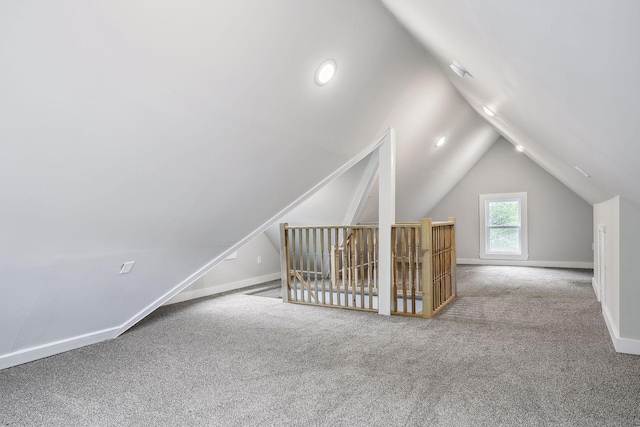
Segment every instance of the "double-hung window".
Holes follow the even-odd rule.
[[[520,193],[484,194],[479,196],[480,248],[480,259],[528,260],[527,227],[527,192]]]

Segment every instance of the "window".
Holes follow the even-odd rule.
[[[480,259],[528,260],[527,227],[527,192],[519,193],[489,194],[479,195],[480,233]]]

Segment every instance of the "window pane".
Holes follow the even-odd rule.
[[[516,227],[512,228],[488,228],[489,236],[489,248],[488,252],[493,253],[507,253],[520,254],[520,235],[519,228]]]
[[[490,226],[494,225],[505,226],[520,226],[519,204],[519,200],[513,200],[511,201],[492,201],[488,202],[489,210],[488,215],[489,213],[488,224]]]

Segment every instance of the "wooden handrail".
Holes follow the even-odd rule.
[[[291,230],[295,229],[298,230],[303,229],[301,230],[312,229],[378,229],[378,224],[374,225],[336,225],[304,226],[289,226],[287,225],[286,229]]]

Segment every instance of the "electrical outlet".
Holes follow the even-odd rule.
[[[135,263],[135,261],[130,261],[122,264],[119,274],[125,274],[130,272],[132,268]]]
[[[257,264],[261,264],[262,261],[261,256],[258,256],[257,259]]]

